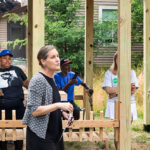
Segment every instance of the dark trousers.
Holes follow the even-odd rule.
[[[10,102],[5,103],[5,101],[0,99],[0,121],[1,119],[1,110],[5,110],[5,119],[7,120],[11,120],[12,118],[12,110],[16,110],[16,119],[19,120],[23,118],[24,113],[25,109],[22,101],[21,100],[16,102],[15,100],[14,105],[12,101]],[[14,142],[15,146],[15,150],[22,150],[23,145],[23,141],[16,141]],[[1,140],[0,142],[0,150],[7,150],[7,141],[2,142]]]

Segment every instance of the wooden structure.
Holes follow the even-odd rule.
[[[84,57],[85,55],[84,59],[85,57],[84,66],[84,77],[85,83],[86,83],[91,86],[92,89],[93,85],[93,2],[95,1],[91,0],[86,0],[85,9],[86,9],[85,20],[86,27],[85,28],[85,50]],[[89,97],[88,97],[86,92],[84,90],[84,96],[86,104],[85,102],[84,106],[86,109],[86,119],[89,119],[90,117],[90,113],[89,115],[90,108]]]
[[[150,81],[149,76],[150,78],[150,1],[148,0],[144,0],[144,126],[145,130],[150,132],[150,114],[149,116],[150,110]]]
[[[23,140],[23,150],[26,150],[26,126],[24,125],[22,125],[22,120],[16,120],[16,113],[14,110],[12,113],[12,120],[5,120],[5,110],[2,110],[1,117],[2,115],[2,120],[0,120],[0,141],[10,141]],[[18,128],[23,128],[21,129],[16,129]]]
[[[80,132],[79,133],[79,138],[82,142],[83,134],[83,128],[91,128],[88,134],[90,140],[92,140],[93,132],[93,128],[98,127],[100,132],[99,135],[102,139],[103,136],[101,134],[103,130],[103,127],[115,127],[115,139],[117,143],[117,150],[130,150],[131,148],[130,125],[131,121],[130,106],[130,80],[131,58],[131,0],[120,0],[118,8],[119,8],[119,27],[118,34],[119,40],[118,44],[119,62],[119,103],[115,106],[116,114],[116,120],[89,120],[92,119],[89,112],[90,108],[88,99],[85,93],[86,102],[85,107],[86,105],[86,116],[87,116],[86,120],[79,120],[75,121],[73,125],[70,127],[69,138],[70,142],[72,139],[72,130],[75,128],[79,128]],[[29,69],[30,77],[38,70],[37,63],[35,58],[40,47],[44,46],[44,0],[36,0],[36,2],[33,0],[28,0],[29,8]],[[93,52],[93,0],[86,0],[86,21],[85,44],[85,80],[92,88],[92,82],[93,56],[92,58]],[[16,124],[20,121],[6,121],[2,120],[0,124],[0,128],[2,128],[2,132],[4,132],[4,128],[10,127],[10,123],[13,128],[20,127],[22,123]],[[145,10],[149,13],[149,8]],[[40,13],[36,14],[40,9]],[[149,4],[148,0],[144,0],[148,3]],[[148,43],[147,45],[148,49],[149,47]],[[63,122],[66,124],[66,121]],[[148,22],[147,25],[148,28]]]
[[[120,0],[119,3],[119,11],[118,34],[118,47],[119,59],[118,64],[119,68],[119,95],[120,107],[119,105],[120,110],[119,114],[118,114],[120,118],[120,125],[119,134],[120,134],[119,138],[118,149],[123,150],[130,150],[131,148],[131,138],[130,134],[131,128],[130,129],[131,119],[131,101],[130,103],[131,95],[131,84],[130,86],[131,81],[130,77],[131,63],[131,1],[129,0]]]
[[[63,133],[64,141],[98,141],[104,141],[105,143],[106,150],[110,150],[109,149],[108,137],[103,129],[105,127],[112,127],[114,128],[116,133],[115,136],[116,141],[118,141],[118,138],[119,132],[117,132],[119,125],[119,118],[117,118],[117,115],[116,115],[115,120],[103,120],[103,113],[101,110],[100,115],[100,119],[98,120],[94,120],[93,113],[93,111],[90,111],[90,120],[88,120],[84,119],[83,114],[83,112],[80,113],[80,117],[81,116],[79,120],[75,120],[73,124],[69,127],[69,131]],[[10,141],[23,140],[24,145],[23,149],[25,150],[26,148],[26,125],[22,125],[22,120],[16,120],[15,110],[14,112],[13,110],[12,120],[5,120],[5,112],[3,109],[2,114],[2,120],[0,120],[0,141]],[[118,113],[118,100],[116,103],[116,114],[119,114]],[[63,128],[65,128],[67,121],[65,120],[63,120]],[[89,127],[89,131],[85,131],[84,129]],[[18,128],[24,128],[22,129],[16,129]],[[98,128],[98,130],[94,129],[97,128]]]
[[[28,78],[30,79],[34,74],[38,72],[40,67],[39,67],[37,58],[37,54],[40,48],[44,46],[44,8],[45,10],[44,0],[28,0],[28,34]],[[37,12],[41,11],[40,12],[40,13]]]
[[[130,84],[131,50],[131,1],[129,0],[120,0],[119,3],[119,31],[118,29],[119,37],[119,78],[119,97],[120,105],[117,106],[121,109],[120,113],[118,113],[118,117],[120,121],[120,126],[118,121],[118,124],[117,129],[115,132],[119,134],[116,138],[118,141],[118,150],[130,150],[131,148],[130,135],[130,103],[129,98],[130,100]],[[28,56],[29,64],[29,77],[30,77],[38,70],[37,65],[37,59],[34,58],[37,56],[37,52],[44,44],[44,28],[44,0],[37,0],[36,2],[33,0],[28,0],[29,12],[29,58]],[[93,78],[93,23],[93,4],[94,0],[86,0],[86,13],[85,17],[86,21],[85,42],[85,82],[91,86],[92,88]],[[86,105],[85,103],[86,109],[86,114],[87,118],[85,119],[90,119],[90,112],[89,114],[90,107],[88,99],[85,93]],[[104,125],[104,126],[109,123],[108,122],[105,124],[101,123],[103,122],[98,122],[98,126]],[[86,123],[85,121],[80,121],[80,123],[84,125],[79,127],[84,127]],[[37,13],[40,9],[40,14],[39,12],[37,16]],[[78,126],[78,124],[74,125]]]

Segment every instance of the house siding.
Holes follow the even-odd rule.
[[[0,19],[0,49],[4,49],[7,48],[6,44],[5,46],[3,42],[7,42],[7,19]]]
[[[99,16],[99,6],[117,6],[118,4],[118,0],[94,0],[94,20],[97,20]],[[83,16],[84,18],[85,14],[85,0],[80,0],[81,4],[81,8],[77,11],[77,16]]]
[[[100,47],[98,52],[96,51],[94,51],[93,58],[94,56],[93,61],[94,65],[101,66],[106,66],[106,67],[111,65],[113,61],[113,56],[117,49],[117,47]],[[118,0],[94,0],[94,20],[98,20],[99,18],[99,6],[118,6]],[[141,55],[143,52],[143,43],[136,43],[132,37],[132,43],[131,52],[137,55]],[[80,0],[81,4],[81,6],[79,10],[77,12],[77,16],[85,18],[85,4],[86,0]],[[84,24],[79,21],[79,23],[81,26]],[[132,56],[132,63],[134,63],[134,59]]]

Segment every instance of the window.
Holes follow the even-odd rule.
[[[101,29],[102,31],[103,41],[102,41],[104,46],[107,45],[116,45],[117,43],[117,28],[118,16],[117,11],[118,7],[116,6],[99,6],[99,19],[101,23],[102,28]]]

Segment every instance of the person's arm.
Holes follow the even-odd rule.
[[[104,91],[105,90],[107,94],[117,94],[118,92],[118,87],[104,87]]]
[[[58,109],[59,109],[71,112],[72,113],[73,112],[73,108],[72,104],[68,103],[56,103],[47,105],[43,106],[39,106],[32,114],[34,118],[35,117],[45,115]]]
[[[3,92],[0,88],[0,96],[4,96]]]
[[[72,85],[78,82],[77,81],[76,79],[70,79],[68,83],[67,83],[63,89],[60,90],[62,90],[66,92],[67,92],[68,88]]]
[[[19,73],[20,71],[20,75],[23,81],[23,85],[27,90],[29,85],[29,80],[28,80],[26,75],[22,69],[18,67],[17,66]]]
[[[92,96],[93,92],[93,90],[90,86],[83,82],[80,84],[87,90],[88,90],[89,97],[90,96]]]
[[[56,74],[55,73],[54,78],[55,82],[58,88],[58,90],[61,90],[67,92],[68,88],[72,85],[76,83],[77,81],[78,80],[74,79],[71,78],[67,84],[62,88],[61,82],[62,78],[61,78]]]
[[[23,85],[27,90],[29,85],[29,80],[27,78],[24,82],[23,80]]]

